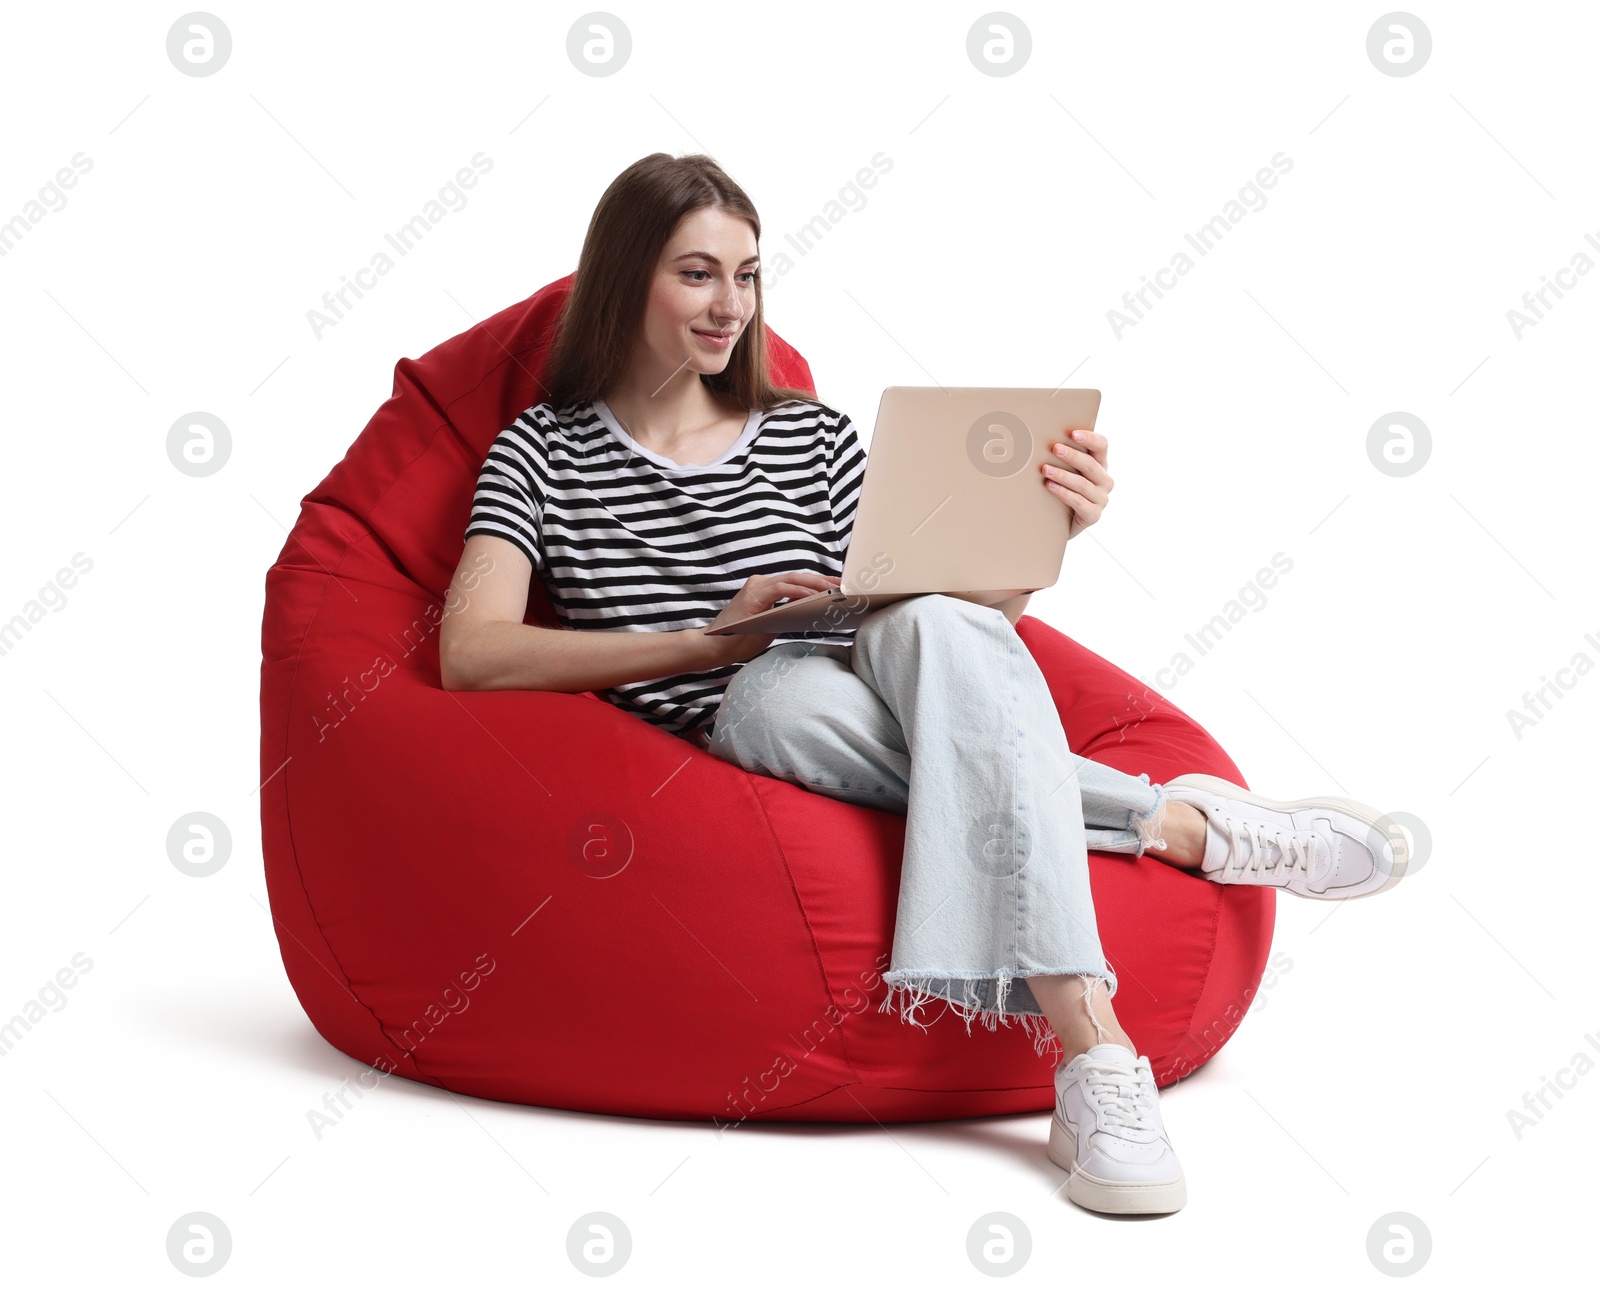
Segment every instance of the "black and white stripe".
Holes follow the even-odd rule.
[[[867,457],[847,416],[809,398],[784,403],[765,413],[754,412],[729,452],[712,464],[678,466],[636,444],[601,401],[555,409],[545,403],[529,408],[496,437],[480,474],[466,536],[486,534],[512,541],[529,557],[562,623],[582,630],[666,631],[702,627],[718,615],[749,576],[802,570],[839,576],[858,500]],[[597,692],[601,697],[671,732],[700,742],[739,663],[707,670],[629,683]],[[849,645],[853,629],[777,635],[771,644],[795,640]]]

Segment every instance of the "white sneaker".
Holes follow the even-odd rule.
[[[1406,870],[1410,847],[1406,833],[1375,809],[1348,798],[1330,796],[1287,801],[1271,800],[1214,776],[1193,774],[1177,777],[1165,785],[1171,798],[1199,809],[1207,818],[1205,853],[1199,873],[1210,881],[1280,887],[1302,897],[1328,901],[1375,895],[1399,883]]]
[[[1175,1212],[1186,1203],[1186,1182],[1161,1120],[1155,1080],[1148,1059],[1119,1044],[1100,1043],[1056,1070],[1056,1102],[1047,1149],[1050,1160],[1070,1173],[1066,1188],[1070,1200],[1093,1211],[1124,1214]]]

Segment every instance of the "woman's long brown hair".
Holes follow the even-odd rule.
[[[694,154],[676,158],[656,152],[630,165],[611,182],[592,214],[572,285],[557,326],[544,383],[551,405],[557,408],[605,397],[623,376],[642,328],[651,280],[668,239],[686,214],[705,207],[718,207],[750,224],[759,245],[761,220],[747,195],[708,155]],[[813,398],[807,391],[772,386],[768,372],[760,272],[755,276],[755,306],[721,373],[699,376],[703,384],[740,408],[768,410],[790,398]]]

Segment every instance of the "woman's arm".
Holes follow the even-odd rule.
[[[717,666],[724,639],[708,637],[698,630],[666,632],[589,632],[524,624],[533,565],[512,541],[477,533],[467,541],[446,602],[440,637],[441,680],[445,690],[533,689],[576,693]]]
[[[708,636],[703,628],[668,631],[590,631],[536,626],[523,623],[533,569],[527,556],[513,541],[484,534],[469,536],[446,599],[440,638],[441,680],[445,690],[529,689],[577,693],[747,661],[767,648],[775,636],[755,634]],[[836,587],[839,579],[801,572],[751,577],[709,627],[731,615],[758,612],[780,599]]]

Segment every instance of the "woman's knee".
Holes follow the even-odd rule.
[[[846,699],[840,686],[859,683],[848,663],[838,657],[844,646],[824,650],[809,642],[788,642],[774,647],[744,665],[729,683],[718,710],[711,741],[746,769],[761,770],[781,759],[785,736],[809,725],[817,716],[836,711]]]
[[[869,638],[882,633],[917,628],[927,624],[994,626],[994,620],[1005,621],[1004,615],[997,607],[986,606],[941,593],[930,593],[896,601],[875,610],[863,618],[857,629],[857,641],[865,634]]]
[[[824,651],[812,642],[786,642],[769,649],[743,665],[731,680],[724,693],[723,706],[731,703],[736,707],[751,706],[781,692],[786,702],[790,702],[814,686],[816,679],[842,667],[835,650]]]

